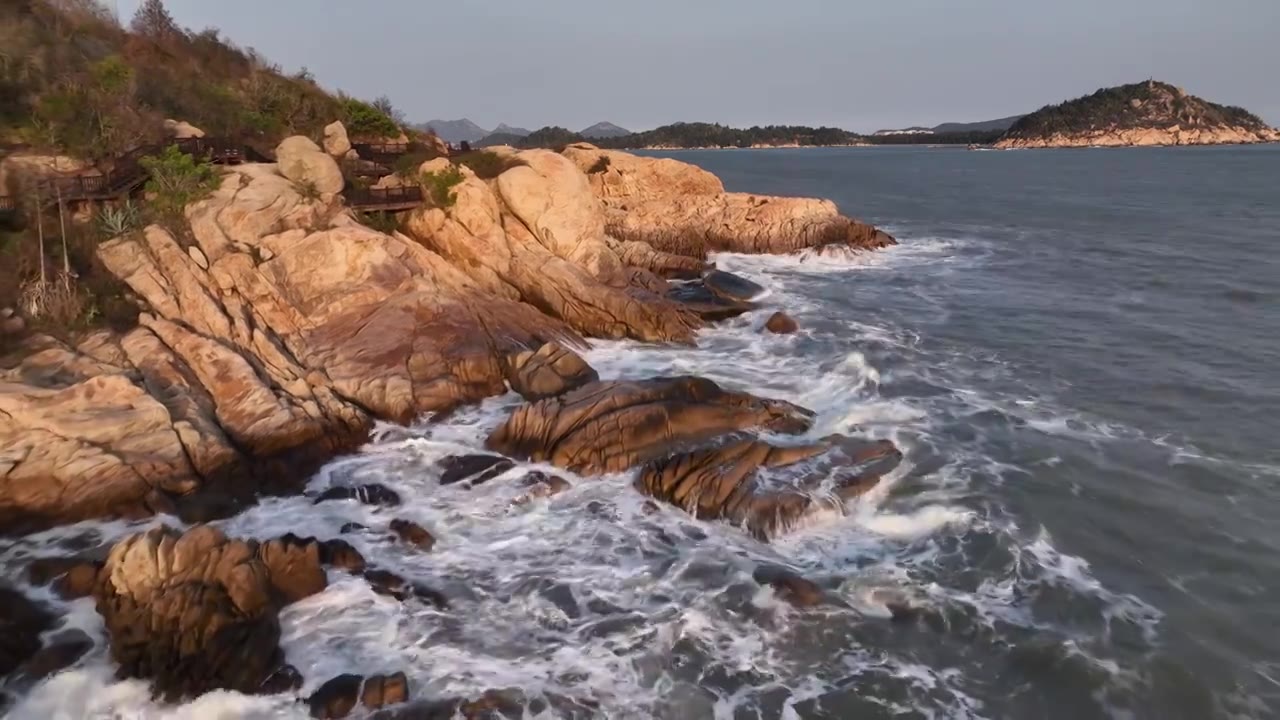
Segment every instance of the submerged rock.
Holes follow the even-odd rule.
[[[813,607],[824,603],[826,599],[822,589],[815,583],[789,570],[778,566],[761,565],[753,573],[753,580],[762,585],[768,585],[773,588],[776,597],[798,608]]]
[[[430,551],[436,542],[433,535],[421,526],[414,522],[402,519],[393,519],[390,524],[390,529],[401,541],[415,546],[425,551]]]
[[[472,487],[487,481],[513,468],[515,464],[510,459],[498,455],[478,454],[445,457],[436,463],[442,471],[440,481],[441,485],[452,485],[467,479]]]
[[[595,382],[566,395],[521,406],[487,438],[486,446],[511,457],[551,463],[578,473],[591,474],[620,471],[673,452],[679,448],[741,430],[760,428],[787,433],[801,433],[809,427],[814,413],[789,403],[725,390],[710,381],[692,376],[634,381]]]
[[[890,443],[883,441],[849,452],[843,443],[831,438],[822,444],[783,448],[756,440],[734,441],[720,446],[676,454],[650,463],[642,471],[634,486],[644,493],[682,508],[697,518],[726,520],[741,527],[759,539],[765,540],[787,529],[806,516],[824,509],[841,510],[843,501],[866,492],[900,461],[901,453]],[[831,471],[837,477],[831,494],[816,492],[825,472],[817,473],[800,484],[773,488],[763,485],[758,478],[758,470],[786,466],[828,454],[833,456],[828,460],[847,460],[848,465]]]
[[[736,317],[751,311],[758,307],[755,303],[732,300],[716,294],[700,282],[673,284],[666,296],[678,302],[707,322],[717,322]]]
[[[382,484],[367,484],[356,486],[338,486],[327,489],[314,500],[315,505],[326,501],[354,499],[362,504],[386,507],[395,507],[401,505],[401,499],[398,493]]]
[[[307,699],[311,717],[323,720],[334,720],[347,717],[355,707],[359,699],[360,690],[364,679],[362,676],[353,674],[342,674],[327,680]]]
[[[788,334],[795,333],[799,327],[795,320],[785,313],[778,311],[769,317],[764,326],[767,331],[776,334]]]
[[[53,615],[15,589],[0,586],[0,679],[4,678],[21,666],[42,648],[41,633],[52,627],[55,619]]]
[[[392,597],[402,601],[410,597],[417,597],[441,609],[448,609],[449,605],[447,597],[442,593],[420,583],[413,583],[390,571],[382,569],[371,569],[364,572],[364,577],[369,583],[374,592]]]
[[[765,293],[765,287],[739,276],[720,270],[712,270],[704,275],[702,279],[704,286],[710,291],[719,297],[734,302],[751,302],[757,299]]]

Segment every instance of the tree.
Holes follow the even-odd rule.
[[[155,39],[165,39],[175,36],[181,32],[172,17],[164,6],[163,0],[144,0],[131,21],[131,28],[135,33]]]

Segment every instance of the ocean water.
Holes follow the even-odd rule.
[[[454,601],[449,612],[377,596],[364,583],[333,572],[328,590],[284,610],[284,650],[307,679],[304,694],[337,673],[407,671],[414,697],[473,695],[490,688],[518,688],[553,705],[527,717],[692,718],[1262,718],[1280,715],[1280,332],[1280,147],[1235,148],[984,152],[911,148],[673,152],[718,174],[732,191],[832,197],[850,214],[886,227],[902,241],[896,248],[841,261],[804,257],[718,256],[719,265],[767,286],[766,309],[709,329],[693,349],[598,341],[587,356],[604,378],[695,372],[734,388],[798,402],[819,412],[814,437],[836,432],[895,440],[907,458],[873,493],[770,544],[669,508],[647,515],[627,475],[580,480],[562,496],[512,508],[520,488],[500,477],[472,490],[439,487],[435,459],[474,448],[519,400],[513,395],[489,400],[440,424],[383,429],[363,452],[331,462],[311,483],[384,482],[407,500],[393,513],[353,504],[275,498],[223,524],[230,534],[268,538],[289,531],[332,538],[350,520],[381,530],[392,516],[414,519],[438,536],[432,553],[411,552],[375,533],[346,535],[371,561],[444,590]],[[31,689],[11,712],[13,718],[254,718],[307,716],[291,697],[251,698],[220,692],[179,707],[154,704],[144,682],[115,680],[102,645],[76,666]],[[54,554],[71,538],[107,541],[156,523],[87,523],[0,544],[0,567],[11,577],[30,556]],[[759,563],[783,564],[821,583],[839,603],[820,609],[794,610],[750,580]],[[103,630],[89,600],[67,604],[67,623],[100,638]],[[786,338],[759,333],[765,317],[777,308],[794,315],[803,330]],[[919,608],[913,620],[891,620],[890,600]]]

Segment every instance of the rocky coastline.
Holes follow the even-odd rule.
[[[1242,145],[1280,142],[1280,131],[1271,128],[1259,129],[1240,127],[1195,128],[1185,129],[1174,126],[1167,128],[1121,129],[1092,131],[1079,133],[1059,133],[1043,137],[1029,138],[1014,137],[1001,139],[994,146],[1000,149],[1080,148],[1093,147],[1155,147],[1211,145]]]
[[[343,539],[288,535],[265,541],[229,537],[214,524],[271,495],[298,495],[319,466],[366,443],[376,422],[407,424],[513,391],[525,400],[489,438],[484,452],[447,459],[441,482],[480,484],[513,467],[512,460],[534,459],[586,479],[607,472],[635,472],[635,491],[703,518],[723,520],[765,541],[814,512],[839,511],[842,501],[869,490],[901,457],[892,445],[836,436],[785,445],[776,438],[808,431],[813,413],[783,400],[757,397],[695,377],[660,377],[638,382],[601,378],[576,352],[589,337],[691,345],[706,324],[756,308],[760,287],[711,266],[711,252],[857,254],[894,244],[890,235],[842,215],[831,201],[728,193],[716,176],[685,163],[572,144],[562,152],[499,150],[509,167],[490,180],[440,157],[423,163],[420,174],[460,172],[448,200],[402,212],[398,231],[386,233],[361,224],[339,195],[341,144],[293,137],[278,145],[275,163],[227,166],[213,195],[187,206],[182,228],[153,225],[102,244],[98,256],[145,307],[136,329],[94,332],[71,342],[34,334],[0,362],[0,533],[17,536],[84,521],[164,517],[165,526],[63,557],[43,557],[0,593],[6,635],[0,653],[6,695],[73,664],[93,643],[56,632],[58,610],[35,597],[92,598],[119,676],[148,680],[156,697],[176,703],[220,688],[250,694],[296,693],[303,680],[280,648],[280,609],[322,591],[336,573],[360,577],[377,593],[448,612],[449,594],[370,563]],[[513,701],[503,694],[422,700],[403,673],[334,676],[305,699],[314,717],[342,717],[355,709],[401,708],[384,717],[483,717]],[[400,499],[389,488],[369,484],[331,487],[314,501],[348,500],[394,509]],[[756,471],[803,462],[821,470],[788,490],[762,490],[755,482]],[[397,517],[387,528],[406,545],[428,553],[435,540],[429,530]],[[569,480],[532,472],[520,482],[527,503],[562,491]],[[776,312],[766,331],[796,332],[794,320]],[[766,576],[768,584],[802,588],[802,579]]]

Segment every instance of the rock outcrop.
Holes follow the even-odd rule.
[[[711,381],[691,376],[632,382],[595,382],[565,395],[521,406],[489,436],[486,446],[508,456],[553,464],[583,474],[618,472],[666,455],[684,447],[734,432],[756,428],[794,433],[808,429],[813,413],[789,403],[724,390]]]
[[[345,182],[337,162],[310,139],[300,136],[294,136],[282,141],[276,148],[277,163],[283,176],[303,188],[312,188],[319,193],[336,194],[343,189]]]
[[[101,260],[147,304],[138,328],[124,335],[96,338],[91,348],[70,348],[51,341],[13,369],[0,372],[0,527],[12,533],[95,517],[137,517],[172,511],[196,521],[227,514],[260,492],[294,492],[319,464],[363,441],[374,417],[405,422],[423,413],[442,411],[506,391],[507,359],[555,340],[572,347],[581,341],[566,325],[526,304],[488,293],[440,257],[405,237],[385,235],[355,223],[338,207],[306,198],[272,166],[242,165],[227,174],[219,191],[187,210],[194,240],[205,262],[197,262],[169,232],[157,227],[103,244]]]
[[[517,164],[489,183],[465,171],[463,181],[453,188],[454,202],[447,208],[424,208],[411,213],[407,222],[408,231],[426,246],[468,274],[481,288],[500,297],[522,301],[590,336],[661,341],[690,341],[699,323],[695,316],[646,287],[632,283],[632,274],[605,241],[603,207],[587,190],[585,176],[562,156],[537,149],[516,154]],[[431,163],[448,163],[440,158]]]
[[[0,368],[0,529],[17,533],[90,518],[174,514],[191,523],[227,516],[263,493],[295,493],[318,465],[364,441],[375,419],[403,422],[504,393],[509,386],[532,400],[603,393],[627,418],[665,418],[677,436],[696,435],[697,417],[715,417],[709,435],[765,418],[732,392],[707,397],[696,381],[623,384],[601,392],[594,372],[570,352],[587,336],[689,343],[701,324],[751,309],[749,302],[681,298],[662,276],[695,277],[706,269],[701,257],[608,235],[605,229],[644,208],[690,205],[692,214],[661,210],[663,226],[703,232],[707,218],[763,249],[783,248],[782,235],[810,236],[835,222],[834,205],[789,225],[764,212],[730,217],[723,211],[744,198],[725,194],[715,177],[687,165],[611,153],[609,173],[584,173],[579,166],[601,152],[582,145],[562,155],[545,151],[510,152],[510,168],[488,182],[465,168],[448,207],[421,207],[400,218],[412,235],[386,234],[360,224],[341,204],[342,177],[334,158],[306,137],[281,142],[275,165],[245,164],[226,169],[218,190],[186,209],[190,234],[152,227],[101,244],[99,259],[144,305],[137,328],[122,334],[96,333],[73,347],[41,336],[26,339],[27,357]],[[588,416],[584,427],[559,429],[541,450],[530,445],[525,454],[562,458],[571,467],[602,467],[640,463],[661,445],[640,426],[616,434],[600,462],[588,459],[591,436],[612,433],[567,399],[558,411]],[[329,151],[341,150],[341,133],[331,125]],[[442,157],[426,164],[441,170],[450,164]],[[815,202],[786,200],[779,207]]]
[[[256,543],[230,540],[213,527],[199,526],[181,535],[165,527],[126,539],[113,547],[95,592],[96,605],[105,622],[112,656],[122,676],[151,679],[154,693],[172,702],[219,688],[254,694],[283,663],[277,614],[281,606],[325,587],[315,551],[291,551],[298,545],[291,539],[259,547]]]
[[[827,200],[773,197],[726,192],[720,180],[707,171],[670,158],[650,158],[601,149],[586,143],[570,145],[562,152],[588,176],[591,188],[607,208],[606,225],[610,234],[620,240],[643,241],[659,252],[702,258],[709,250],[756,253],[786,253],[832,245],[857,249],[872,249],[894,244],[893,238],[873,227],[842,216],[833,202]],[[603,172],[588,172],[603,165]]]
[[[844,501],[868,491],[900,461],[901,453],[890,443],[884,441],[859,447],[840,437],[814,446],[780,447],[757,440],[745,440],[673,455],[651,463],[645,467],[635,485],[641,492],[673,504],[700,518],[725,520],[744,529],[759,539],[767,539],[787,530],[810,514],[824,510],[842,510]],[[798,481],[766,483],[760,471],[794,465],[823,455],[828,456],[810,472],[803,473]],[[833,484],[824,488],[820,483],[828,476],[834,477]]]

